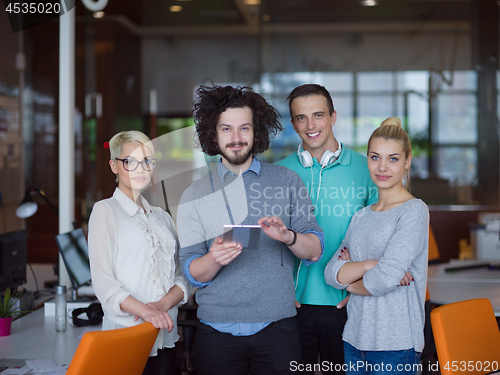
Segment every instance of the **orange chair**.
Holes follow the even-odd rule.
[[[438,246],[431,226],[429,224],[429,235],[428,260],[431,264],[438,263],[439,263],[439,261],[440,255]]]
[[[112,330],[87,332],[84,334],[73,358],[65,375],[141,375],[158,334],[159,330],[149,323],[143,323],[132,327]]]
[[[431,321],[435,339],[441,375],[460,373],[475,374],[486,374],[490,372],[500,370],[500,333],[491,303],[487,298],[480,298],[448,304],[435,308],[431,313]]]
[[[425,360],[431,359],[431,357],[435,357],[436,353],[436,349],[431,325],[430,320],[430,313],[432,309],[428,287],[426,289],[425,312],[425,324],[424,329],[425,345],[424,349],[422,353],[422,359]],[[437,243],[431,226],[429,225],[428,255],[428,264],[438,264],[439,262],[440,255]]]
[[[435,237],[431,226],[429,224],[429,230],[428,251],[428,260],[429,264],[435,264],[439,263],[440,254],[439,251]],[[426,294],[426,301],[430,301],[430,295],[427,287]]]

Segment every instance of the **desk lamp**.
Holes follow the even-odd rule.
[[[34,196],[39,194],[53,211],[59,216],[58,210],[49,199],[46,195],[45,192],[37,187],[31,189],[27,189],[24,197],[20,204],[16,210],[16,216],[23,219],[28,218],[32,216],[37,212],[38,208],[38,204],[34,200]],[[54,281],[45,281],[45,287],[59,284],[58,283],[58,279]],[[34,276],[37,287],[36,297],[38,295],[38,283],[35,276],[30,264],[28,263]],[[54,270],[55,274],[58,275],[58,267],[59,266],[55,265]]]
[[[43,190],[36,187],[32,189],[27,189],[24,197],[20,204],[16,210],[16,216],[20,218],[28,218],[34,215],[38,211],[38,206],[33,197],[38,194],[42,197],[52,210],[58,215],[58,210],[52,203],[45,194]]]

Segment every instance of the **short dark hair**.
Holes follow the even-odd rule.
[[[289,101],[289,109],[290,115],[293,121],[292,107],[292,103],[295,98],[300,97],[306,97],[316,95],[320,95],[325,97],[330,115],[332,115],[334,111],[333,101],[327,89],[321,85],[315,84],[304,84],[293,89],[286,99]]]
[[[252,110],[254,139],[252,150],[253,155],[263,152],[268,149],[270,142],[270,136],[276,135],[278,131],[282,131],[282,126],[278,119],[280,115],[277,110],[268,103],[260,94],[256,93],[249,87],[238,87],[226,86],[224,87],[216,85],[212,87],[208,86],[200,86],[196,91],[197,100],[194,106],[193,115],[200,146],[205,153],[211,156],[220,154],[218,142],[214,141],[217,137],[217,131],[216,126],[221,114],[229,108],[239,108],[248,107]]]

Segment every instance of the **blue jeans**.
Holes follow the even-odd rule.
[[[412,349],[395,351],[361,351],[344,341],[344,350],[346,369],[346,375],[366,375],[370,374],[385,375],[412,375],[421,370],[420,358],[421,354]]]

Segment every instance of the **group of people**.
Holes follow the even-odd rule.
[[[185,302],[194,288],[200,323],[195,336],[193,354],[197,374],[231,375],[309,373],[319,370],[324,374],[414,374],[424,345],[424,308],[427,270],[428,212],[425,204],[411,195],[407,188],[412,155],[411,143],[398,118],[390,117],[375,130],[369,140],[367,158],[337,141],[333,131],[337,115],[329,92],[321,85],[307,84],[295,88],[288,97],[292,125],[302,141],[297,151],[274,165],[261,161],[256,156],[268,149],[271,137],[282,130],[278,113],[261,95],[246,87],[200,86],[193,112],[199,145],[206,155],[220,155],[219,163],[184,191],[178,209],[176,226],[165,210],[150,206],[140,192],[148,185],[156,163],[152,142],[140,131],[127,131],[116,134],[110,141],[110,168],[117,177],[117,187],[112,197],[95,203],[89,222],[89,252],[94,290],[104,309],[103,329],[126,327],[146,321],[161,329],[143,374],[174,374],[175,354],[177,306]],[[223,240],[223,224],[258,225],[261,229],[258,248],[246,248],[240,242]]]

